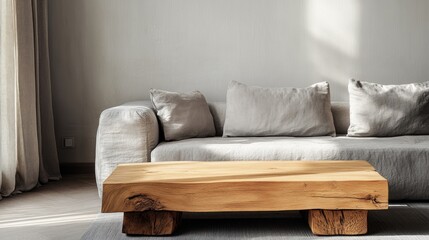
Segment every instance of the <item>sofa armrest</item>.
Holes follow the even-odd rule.
[[[150,157],[151,151],[157,146],[159,139],[159,128],[156,116],[153,110],[148,106],[147,102],[138,102],[136,103],[130,103],[104,110],[100,116],[96,142],[96,155],[95,166],[97,186],[100,197],[102,193],[102,186],[103,182],[112,172],[119,163],[131,163],[150,162]]]

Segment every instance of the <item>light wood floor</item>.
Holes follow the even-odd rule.
[[[21,239],[25,240],[40,239],[58,239],[62,240],[71,239],[79,239],[95,219],[100,210],[101,201],[98,197],[94,175],[65,175],[61,181],[51,182],[47,184],[28,192],[0,200],[0,239]]]

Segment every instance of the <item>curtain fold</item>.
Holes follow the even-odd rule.
[[[2,0],[0,9],[1,13],[0,26],[0,94],[0,186],[1,196],[7,196],[15,192],[32,190],[39,182],[44,183],[51,179],[61,179],[54,131],[54,124],[52,107],[48,39],[47,8],[47,0]]]

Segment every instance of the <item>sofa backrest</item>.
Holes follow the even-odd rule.
[[[338,134],[347,134],[347,131],[350,124],[350,120],[349,103],[347,102],[332,102],[331,105],[331,109],[333,116],[337,135]]]
[[[338,134],[346,134],[349,126],[350,121],[349,116],[349,104],[346,102],[331,102],[331,108],[334,120],[337,135]],[[216,136],[222,136],[223,130],[224,120],[225,122],[226,102],[210,102],[209,107],[213,117],[215,125],[216,131]]]
[[[338,134],[346,134],[350,123],[349,112],[349,106],[348,102],[331,102],[331,108],[334,120],[337,135]],[[210,102],[209,107],[214,120],[216,132],[216,136],[222,136],[223,132],[223,127],[225,119],[226,106],[226,102]],[[122,105],[133,106],[145,106],[153,109],[151,101],[145,101],[129,102]]]

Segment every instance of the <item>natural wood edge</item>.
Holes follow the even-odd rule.
[[[318,235],[361,235],[367,233],[367,218],[368,210],[309,210],[307,215],[308,219],[308,223],[313,234]]]
[[[123,225],[122,232],[128,235],[150,235],[154,236],[165,235],[172,235],[177,228],[180,222],[182,213],[173,211],[145,211],[141,212],[125,212],[123,219]]]
[[[290,197],[301,199],[296,202],[286,201],[282,201],[281,195],[291,194],[287,191],[286,185],[296,188],[300,184],[290,183],[286,184],[278,183],[251,184],[247,183],[226,184],[220,183],[214,183],[198,185],[174,184],[168,184],[160,183],[149,186],[141,184],[130,184],[121,186],[103,185],[103,191],[101,211],[104,213],[115,212],[169,211],[200,212],[241,211],[270,211],[303,210],[321,209],[332,210],[342,209],[365,210],[381,210],[388,209],[388,201],[387,184],[373,183],[370,187],[383,189],[372,193],[365,193],[363,187],[358,187],[363,194],[348,194],[336,195],[329,192],[329,187],[325,194],[318,189],[323,188],[324,184],[302,183],[307,188],[311,187],[319,192],[316,194],[308,190],[303,189],[301,194],[294,192],[297,195]],[[267,193],[279,196],[266,199],[260,199],[260,203],[253,201],[247,201],[247,199],[252,199],[253,195],[256,190],[263,194]],[[200,199],[214,199],[221,194],[226,194],[225,197],[221,198],[214,202],[207,200],[203,201]],[[176,192],[173,198],[171,194],[168,197],[165,189]],[[348,189],[354,186],[352,184],[345,184],[344,189]],[[207,188],[220,190],[207,192]],[[250,189],[246,192],[242,189]],[[200,198],[196,198],[198,192]],[[158,190],[163,188],[163,192]],[[252,186],[261,186],[257,188]],[[187,193],[192,192],[192,195]]]

